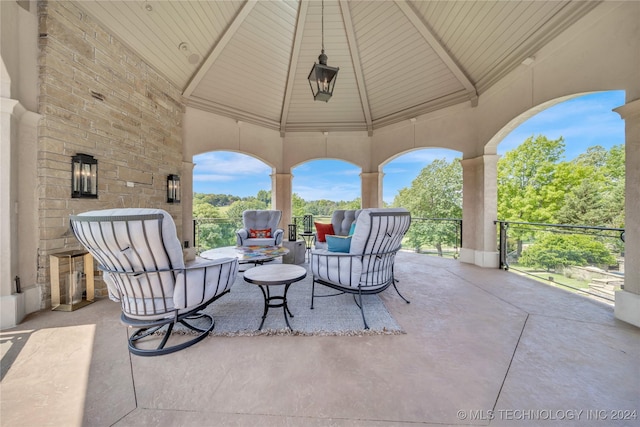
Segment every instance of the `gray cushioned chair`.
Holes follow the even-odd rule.
[[[346,236],[348,235],[352,225],[357,219],[362,209],[355,210],[335,210],[332,214],[331,222],[334,231],[334,235],[342,236]],[[319,242],[316,238],[315,245],[314,245],[316,249],[327,249],[327,242]]]
[[[332,252],[326,249],[314,249],[311,253],[311,269],[313,276],[311,306],[313,310],[314,298],[320,296],[333,296],[345,293],[353,294],[357,304],[361,311],[365,329],[369,329],[365,316],[362,296],[380,293],[392,285],[403,299],[408,302],[399,292],[396,286],[393,272],[395,257],[401,246],[402,240],[410,225],[411,219],[410,213],[405,209],[401,208],[393,209],[363,209],[358,216],[348,252]],[[315,295],[315,284],[323,285],[340,292],[327,295]]]
[[[283,229],[278,228],[279,223],[281,218],[282,212],[278,210],[245,210],[243,213],[243,228],[236,230],[237,242],[235,243],[239,246],[249,246],[253,245],[262,246],[279,246],[282,242],[284,233]],[[255,238],[251,236],[251,229],[256,230],[270,230],[271,237],[257,235]]]
[[[129,351],[135,355],[150,356],[172,353],[190,346],[204,339],[214,327],[213,317],[200,311],[230,290],[238,274],[238,260],[234,258],[207,260],[200,258],[188,263],[184,262],[182,248],[178,239],[173,219],[166,211],[158,209],[107,209],[87,212],[70,217],[71,227],[76,237],[97,261],[112,300],[119,301],[122,309],[121,322],[135,330],[128,338]],[[172,338],[172,330],[177,323],[188,328],[188,334]]]

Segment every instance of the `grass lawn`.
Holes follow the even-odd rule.
[[[583,290],[588,290],[589,286],[589,281],[566,277],[563,274],[539,270],[531,268],[520,266],[516,264],[510,264],[510,270],[513,270],[527,274],[527,275],[547,284],[552,284],[557,286]]]

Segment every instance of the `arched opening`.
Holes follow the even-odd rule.
[[[333,211],[337,209],[359,209],[361,205],[361,191],[360,168],[346,161],[330,159],[318,159],[303,163],[292,169],[293,180],[292,185],[292,214],[294,218],[309,214],[319,217],[330,217]]]
[[[405,238],[403,244],[406,248],[417,252],[457,258],[461,244],[462,206],[462,169],[459,162],[461,154],[454,150],[434,148],[409,151],[392,159],[383,166],[383,199],[386,206],[407,208],[412,214],[412,225]]]
[[[621,237],[625,222],[624,214],[625,198],[625,128],[620,116],[611,110],[624,103],[624,91],[609,91],[578,96],[556,104],[534,115],[514,129],[499,143],[498,153],[503,154],[497,165],[497,210],[500,223],[500,250],[502,267],[519,271],[540,279],[613,302],[615,292],[624,281],[624,243]]]
[[[270,176],[274,170],[268,165],[255,157],[241,153],[224,151],[215,151],[196,155],[193,159],[193,210],[195,247],[198,253],[211,248],[234,245],[236,241],[235,231],[239,228],[242,222],[242,212],[247,209],[272,209],[272,181]]]
[[[227,151],[213,151],[194,156],[192,161],[195,165],[193,171],[193,193],[220,194],[228,194],[243,198],[255,196],[262,190],[271,191],[272,184],[270,176],[273,171],[271,167],[259,159],[252,156],[240,153]]]

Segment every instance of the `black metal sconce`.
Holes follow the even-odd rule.
[[[98,161],[92,156],[85,154],[79,153],[72,157],[72,198],[97,198]]]
[[[180,176],[172,174],[167,176],[167,203],[180,203]]]

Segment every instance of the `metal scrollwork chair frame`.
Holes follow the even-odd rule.
[[[209,260],[199,258],[185,265],[173,220],[167,212],[157,209],[110,209],[70,216],[71,227],[76,237],[97,261],[109,290],[109,297],[122,305],[121,322],[136,330],[128,337],[128,346],[131,353],[142,356],[153,356],[166,354],[181,350],[203,340],[214,327],[213,316],[202,312],[208,305],[230,291],[238,272],[238,262],[236,258]],[[172,337],[173,328],[177,323],[187,327],[187,333],[177,337]]]
[[[394,262],[397,253],[400,249],[402,240],[410,225],[411,219],[410,213],[404,209],[364,209],[357,219],[349,253],[332,252],[322,249],[316,249],[311,252],[311,268],[313,275],[311,309],[313,306],[315,297],[335,296],[347,293],[353,294],[354,299],[361,312],[365,329],[370,329],[364,313],[363,296],[380,293],[392,285],[404,301],[409,302],[398,290],[394,273]],[[321,285],[340,291],[329,295],[315,295],[315,284]]]

